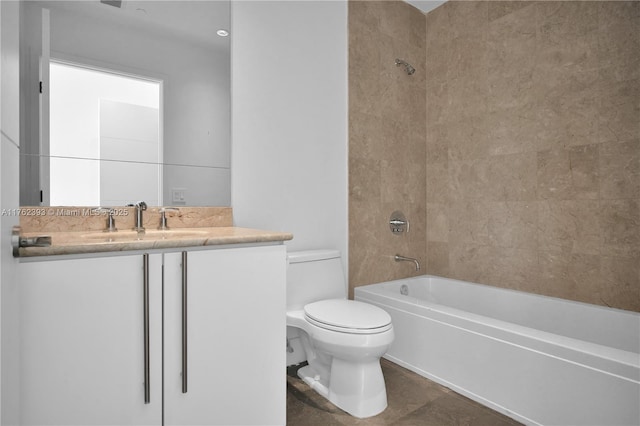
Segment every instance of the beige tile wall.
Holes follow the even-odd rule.
[[[424,25],[409,7],[396,2],[350,3],[350,287],[412,274],[409,264],[401,271],[384,257],[401,248],[418,257],[425,240],[416,234],[400,241],[382,231],[392,204],[406,202],[414,223],[426,237],[426,268],[428,273],[587,302],[640,311],[640,2],[525,2],[450,1],[426,15],[426,41],[411,40]],[[426,62],[420,62],[411,84],[398,78],[385,109],[380,99],[389,83],[381,59],[401,55],[398,45],[386,55],[380,37],[401,38],[402,33],[412,48],[424,43]],[[420,82],[426,90],[426,120],[407,121],[405,91],[421,97]],[[401,131],[412,131],[409,158],[395,157],[397,140],[391,123],[404,125]],[[426,130],[425,147],[419,148],[419,134]],[[426,185],[410,179],[422,173]],[[425,160],[420,164],[417,156],[422,148]],[[426,205],[420,194],[426,192]]]
[[[351,296],[353,287],[370,283],[416,275],[415,267],[409,262],[395,263],[392,257],[396,254],[417,258],[426,267],[426,244],[425,137],[426,91],[425,56],[425,19],[423,13],[401,1],[374,2],[370,1],[349,1],[349,8],[349,217],[349,279]],[[393,235],[388,226],[389,217],[394,210],[402,210],[410,221],[410,232],[402,236]],[[404,59],[418,69],[414,75],[408,76],[403,69],[395,65],[395,58]]]

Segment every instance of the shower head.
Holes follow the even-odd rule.
[[[405,68],[405,72],[409,75],[413,75],[415,72],[416,71],[414,67],[405,61],[401,59],[396,59],[395,62],[396,66],[404,66]]]

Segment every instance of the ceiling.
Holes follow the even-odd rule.
[[[194,43],[200,43],[216,47],[229,46],[229,41],[216,35],[217,29],[224,29],[229,30],[230,20],[230,1],[203,1],[193,0],[189,1],[173,0],[123,0],[120,7],[115,7],[101,3],[99,0],[42,0],[34,2],[48,9],[54,10],[58,9],[67,11],[120,25],[127,23],[143,30],[154,31],[182,39]]]
[[[223,40],[215,35],[215,31],[222,28],[229,29],[229,22],[230,10],[228,1],[202,1],[194,0],[190,1],[170,0],[123,0],[120,8],[105,5],[98,0],[87,1],[69,0],[45,1],[34,1],[40,3],[45,7],[66,9],[81,13],[119,22],[128,21],[144,28],[155,29],[196,42],[225,46],[229,44],[227,40]],[[403,0],[426,13],[443,4],[446,0]]]
[[[422,11],[425,14],[430,11],[443,4],[446,0],[439,1],[433,0],[403,0],[410,4]]]

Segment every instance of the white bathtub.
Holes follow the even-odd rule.
[[[640,314],[636,313],[427,275],[355,288],[355,298],[382,307],[391,315],[397,337],[384,357],[521,422],[534,425],[640,425]],[[407,295],[400,294],[402,286],[409,290]]]

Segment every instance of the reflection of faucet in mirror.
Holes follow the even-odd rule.
[[[147,210],[147,205],[144,201],[140,201],[134,204],[128,204],[127,206],[136,208],[136,224],[133,230],[141,233],[145,232],[143,221],[143,211]]]
[[[158,227],[158,230],[167,230],[170,228],[167,224],[166,212],[179,212],[179,208],[163,207],[160,211],[160,223]]]

